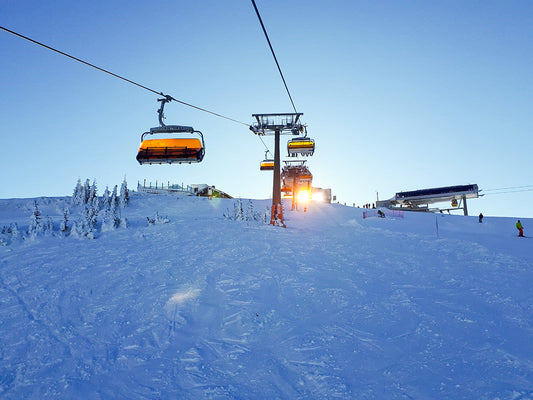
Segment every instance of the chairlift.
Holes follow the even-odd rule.
[[[313,139],[306,137],[300,137],[289,140],[287,144],[288,156],[291,157],[295,157],[299,155],[308,156],[312,156],[314,152],[315,148],[315,142]]]
[[[268,151],[269,150],[265,151],[265,158],[260,164],[260,169],[261,171],[270,170],[274,170],[275,166],[275,162],[274,159],[270,159],[267,157]]]
[[[205,153],[205,147],[203,135],[200,131],[196,131],[193,127],[176,125],[166,125],[162,122],[164,117],[163,112],[165,103],[172,100],[168,95],[165,99],[157,99],[162,102],[159,111],[158,109],[160,126],[155,128],[151,128],[148,132],[144,132],[141,137],[141,144],[136,159],[141,165],[146,164],[152,164],[197,163],[202,161]],[[146,135],[162,134],[169,135],[184,133],[197,134],[200,138],[176,138],[150,139],[145,139]]]
[[[309,170],[305,170],[307,171],[304,171],[300,174],[299,179],[302,182],[312,182],[313,177],[310,171]]]
[[[283,197],[286,198],[292,197],[293,192],[292,187],[293,186],[282,186],[281,189],[282,194],[283,192]]]

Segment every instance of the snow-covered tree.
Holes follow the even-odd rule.
[[[86,232],[84,226],[84,221],[82,220],[76,220],[78,221],[74,221],[70,230],[70,236],[77,238],[84,237],[86,236]]]
[[[90,196],[91,187],[89,178],[88,180],[87,178],[86,181],[83,187],[83,192],[82,190],[84,202],[83,204],[87,204],[89,200]]]
[[[128,191],[126,178],[125,177],[122,183],[120,191],[120,195],[119,199],[121,208],[125,208],[128,203],[129,203],[129,191]]]
[[[128,189],[128,183],[126,182],[126,178],[124,178],[124,182],[123,180],[121,187],[120,185],[120,195],[119,199],[120,203],[120,208],[123,208],[127,206],[130,200],[130,195]]]
[[[78,179],[77,184],[74,190],[71,202],[72,207],[73,206],[81,206],[84,202],[85,195],[84,194],[84,190],[81,181],[81,179]]]
[[[99,210],[98,205],[98,200],[96,196],[91,198],[85,206],[85,218],[83,226],[85,235],[87,238],[94,239],[96,235],[97,225],[97,219]]]
[[[120,191],[120,195],[118,199],[119,204],[119,208],[118,212],[119,216],[119,222],[118,226],[122,228],[126,228],[127,226],[127,220],[124,215],[123,215],[121,210],[125,208],[129,201],[129,192],[127,186],[126,178],[125,177],[122,183]]]
[[[110,202],[110,198],[111,194],[108,188],[108,186],[106,186],[101,202],[102,207],[105,209],[109,207]]]
[[[17,223],[11,223],[10,228],[10,233],[12,237],[13,238],[15,239],[19,237],[19,231]]]
[[[244,221],[245,219],[245,217],[241,199],[238,199],[234,204],[233,218],[232,219],[239,221]]]
[[[102,216],[101,231],[104,232],[116,229],[116,227],[115,220],[111,211],[109,207],[107,207],[104,211],[103,218]]]
[[[69,217],[70,211],[68,207],[66,207],[63,212],[63,219],[60,224],[60,231],[64,233],[65,233],[68,231],[69,227]]]
[[[16,223],[12,223],[8,226],[6,225],[1,229],[0,234],[0,245],[6,246],[7,245],[13,240],[17,239],[19,236],[19,231],[18,226]]]
[[[111,194],[110,199],[110,206],[113,207],[118,207],[118,200],[117,189],[118,191],[117,185],[115,185]]]
[[[254,203],[250,200],[248,200],[248,204],[247,211],[245,217],[246,221],[261,221],[262,217],[260,214],[260,213],[255,212],[253,204]]]
[[[90,187],[89,195],[88,198],[87,203],[91,203],[91,204],[94,208],[99,209],[99,201],[97,195],[97,186],[96,181],[97,180],[93,179],[93,183]]]
[[[266,224],[270,223],[271,217],[271,210],[267,207],[263,215],[263,222]]]
[[[116,228],[120,225],[121,220],[119,214],[120,211],[118,207],[118,202],[116,196],[117,187],[115,186],[114,190],[110,197],[108,202],[104,209],[104,214],[102,219],[102,223],[101,230],[106,231],[112,230]]]
[[[52,219],[48,216],[47,216],[43,223],[43,231],[46,236],[49,236],[53,234],[54,225]]]
[[[43,229],[41,214],[41,213],[38,207],[37,201],[35,199],[34,203],[34,207],[32,215],[30,217],[30,222],[28,230],[28,234],[31,236],[36,236],[42,233]]]

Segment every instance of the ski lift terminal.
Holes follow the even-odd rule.
[[[464,215],[467,216],[468,212],[466,200],[482,196],[479,192],[478,184],[470,184],[468,185],[459,185],[400,192],[396,193],[394,197],[390,199],[376,202],[376,207],[385,207],[391,209],[399,209],[407,211],[442,211],[463,210]],[[438,208],[430,208],[428,205],[447,201],[451,202],[451,208],[442,209]]]

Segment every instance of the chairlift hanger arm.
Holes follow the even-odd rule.
[[[157,111],[159,115],[159,122],[161,127],[165,127],[165,125],[163,121],[164,117],[164,107],[166,103],[171,101],[174,99],[170,96],[165,94],[165,98],[161,99],[157,99],[158,102],[161,102],[161,105],[158,111]]]

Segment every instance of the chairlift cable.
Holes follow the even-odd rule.
[[[173,97],[157,91],[148,87],[109,71],[59,50],[18,33],[1,26],[0,29],[45,48],[52,51],[93,68],[134,85],[158,95],[162,96],[170,100],[176,101],[178,103],[210,114],[248,127],[249,124],[236,120],[208,110],[177,99]]]
[[[260,139],[264,146],[267,152],[272,154],[270,150],[266,144],[265,143],[263,139],[260,135],[257,135],[259,139]]]
[[[529,188],[531,189],[513,190],[500,192],[496,192],[484,193],[483,196],[491,195],[495,195],[512,193],[516,193],[529,192],[533,191],[533,188]]]
[[[484,192],[491,191],[496,191],[507,190],[516,189],[533,188],[533,185],[526,185],[524,186],[509,187],[501,188],[489,189],[485,189],[481,190]]]
[[[267,41],[278,69],[287,92],[289,98],[293,107],[295,113],[297,113],[296,107],[295,106],[291,95],[284,77],[282,72],[278,61],[271,43],[265,27],[255,2],[255,0],[251,0],[256,13]]]

